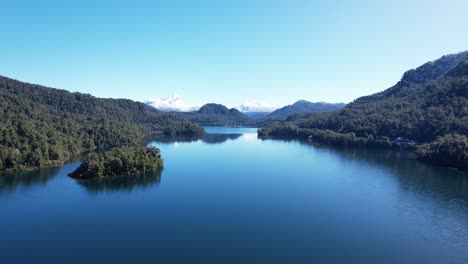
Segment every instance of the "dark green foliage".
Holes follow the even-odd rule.
[[[271,113],[243,113],[234,108],[228,109],[225,105],[209,103],[202,106],[198,111],[190,112],[173,112],[176,116],[182,117],[194,123],[207,126],[246,126],[255,127],[267,125],[279,120],[283,120],[289,117],[289,116],[315,112],[328,112],[343,108],[344,104],[313,103],[301,100],[292,105],[286,106]]]
[[[149,148],[142,146],[138,146],[134,147],[126,147],[114,148],[108,151],[101,153],[89,153],[81,165],[73,172],[69,174],[70,177],[80,179],[100,178],[107,177],[123,176],[143,174],[154,171],[161,170],[163,166],[163,162],[161,158],[159,149],[153,147]]]
[[[456,54],[446,55],[434,61],[428,62],[417,68],[405,72],[400,82],[396,84],[394,88],[402,87],[411,84],[421,84],[426,82],[429,80],[436,80],[445,76],[456,67],[463,61],[468,57],[468,51],[467,51]],[[386,91],[387,93],[390,89]]]
[[[344,108],[346,104],[340,103],[334,104],[322,102],[312,103],[314,102],[309,102],[304,100],[300,100],[295,103],[276,110],[264,117],[265,119],[276,120],[283,120],[292,115],[295,114],[311,113],[318,112],[328,112],[333,111]]]
[[[249,120],[248,116],[233,108],[229,109],[223,105],[219,104],[214,104],[210,103],[203,106],[197,111],[193,112],[179,113],[174,113],[177,115],[185,118],[189,120],[194,123],[207,126],[242,126],[249,125]]]
[[[260,138],[267,138],[300,139],[304,140],[305,139],[312,141],[339,146],[362,146],[385,148],[396,148],[402,146],[394,141],[393,143],[387,136],[378,137],[374,138],[373,136],[365,137],[359,137],[354,133],[339,133],[332,130],[311,128],[298,128],[292,125],[281,125],[277,124],[266,128],[262,128],[257,131]]]
[[[122,99],[101,99],[86,94],[74,93],[21,82],[0,76],[0,171],[14,171],[35,168],[60,165],[74,155],[86,149],[107,148],[115,146],[139,144],[153,133],[163,133],[169,135],[202,135],[204,132],[202,128],[169,114],[162,113],[144,104]]]
[[[138,188],[145,188],[150,186],[159,184],[161,180],[161,170],[157,170],[149,173],[133,175],[125,176],[100,178],[96,178],[78,181],[78,184],[83,187],[89,192],[94,193],[98,193],[104,191],[108,192],[117,191],[131,191]]]
[[[317,113],[291,116],[284,122],[272,124],[259,130],[259,136],[266,137],[309,138],[334,144],[361,145],[370,145],[390,147],[402,144],[395,139],[404,138],[415,143],[431,142],[437,138],[452,133],[463,135],[468,135],[468,77],[466,68],[468,64],[468,51],[458,54],[445,56],[438,60],[427,63],[417,69],[406,72],[401,81],[394,86],[380,93],[359,98],[349,104],[342,110],[329,113]],[[453,166],[460,166],[455,161]]]
[[[448,134],[442,137],[438,137],[434,142],[423,144],[417,147],[416,151],[416,155],[418,159],[436,164],[447,166],[453,166],[460,169],[464,170],[468,170],[468,139],[466,135],[454,134]]]

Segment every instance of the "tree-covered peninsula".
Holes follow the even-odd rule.
[[[260,129],[258,133],[260,137],[287,138],[297,138],[308,139],[332,144],[366,146],[391,147],[407,144],[414,145],[417,150],[416,154],[418,158],[432,163],[466,169],[468,150],[466,140],[468,133],[468,51],[456,54],[444,56],[439,59],[425,64],[415,69],[406,72],[396,85],[380,93],[362,97],[347,105],[344,109],[329,113],[319,113],[289,116],[286,121],[275,123]]]
[[[138,175],[161,170],[163,166],[163,160],[161,159],[160,150],[154,147],[134,146],[136,147],[122,147],[116,148],[100,153],[91,153],[87,154],[84,160],[78,168],[73,172],[69,174],[70,177],[78,179],[83,179],[100,178],[120,176]]]
[[[0,172],[6,172],[60,165],[73,156],[85,150],[96,149],[106,149],[118,146],[126,146],[142,144],[144,140],[154,134],[162,134],[172,136],[200,136],[204,135],[204,129],[172,114],[162,113],[155,109],[144,104],[125,99],[107,99],[97,98],[88,94],[75,93],[22,82],[8,78],[0,76]]]

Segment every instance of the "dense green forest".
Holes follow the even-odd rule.
[[[264,117],[265,120],[283,120],[294,114],[299,114],[321,112],[329,112],[344,108],[346,104],[340,103],[335,104],[331,103],[319,102],[309,102],[305,100],[300,100],[291,105],[285,106],[281,108],[276,110]]]
[[[439,137],[435,140],[429,143],[423,144],[416,149],[416,154],[419,159],[436,164],[447,166],[451,166],[459,168],[462,170],[468,171],[468,139],[466,135],[454,134],[447,134],[442,137]]]
[[[143,174],[156,171],[161,170],[163,166],[163,161],[160,155],[160,150],[154,147],[134,146],[136,147],[121,147],[112,149],[98,154],[93,152],[88,154],[78,168],[73,172],[68,175],[73,178],[84,179],[123,176]]]
[[[427,63],[405,73],[400,81],[394,86],[382,92],[372,95],[359,98],[347,105],[344,109],[328,113],[318,113],[290,116],[285,122],[277,122],[260,129],[258,133],[260,137],[299,138],[306,138],[333,144],[393,147],[405,144],[415,144],[419,150],[415,152],[419,158],[435,163],[462,168],[467,168],[458,159],[467,155],[467,146],[459,143],[464,141],[459,138],[468,136],[468,51],[457,54],[445,56],[435,61]],[[443,148],[449,148],[440,153],[450,153],[454,159],[436,161],[443,156],[436,153]],[[457,144],[453,143],[453,138],[448,134],[457,134],[461,136],[455,136]],[[428,145],[418,145],[421,143],[431,143]]]
[[[144,104],[124,99],[105,99],[97,98],[87,94],[73,93],[63,90],[55,89],[27,83],[0,76],[0,171],[15,171],[43,167],[60,165],[74,155],[88,149],[102,148],[104,149],[116,146],[141,144],[145,139],[153,134],[161,134],[177,136],[200,136],[204,134],[203,128],[170,114],[160,112]]]
[[[225,106],[220,104],[209,103],[201,107],[198,111],[190,112],[173,112],[178,116],[186,119],[194,123],[206,126],[244,126],[251,125],[251,121],[248,116],[242,113],[234,108],[229,109]]]
[[[321,102],[317,103],[307,102],[309,101],[301,100],[295,103],[269,113],[243,113],[234,108],[230,109],[223,105],[211,103],[203,105],[198,111],[188,112],[172,112],[173,114],[186,119],[194,123],[206,126],[245,126],[256,127],[268,125],[276,121],[284,120],[290,116],[295,114],[299,114],[321,112],[328,112],[343,108],[346,104],[333,104]]]

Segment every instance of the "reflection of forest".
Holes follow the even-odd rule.
[[[160,183],[161,177],[161,171],[156,172],[135,176],[122,176],[106,178],[102,178],[83,180],[76,181],[89,192],[114,191],[131,191],[135,188],[145,188]]]
[[[0,189],[9,190],[13,190],[19,187],[29,187],[41,184],[45,184],[51,179],[58,175],[59,167],[52,168],[48,168],[31,171],[10,174],[0,175]]]
[[[208,144],[217,144],[225,142],[228,140],[235,140],[243,135],[241,134],[205,134],[205,137],[201,140],[204,142]]]
[[[195,142],[199,140],[200,138],[201,137],[196,137],[178,136],[173,136],[159,135],[155,135],[157,136],[153,136],[150,138],[150,142],[153,141],[159,142],[162,143],[166,143],[185,142],[189,143],[191,142]]]
[[[70,163],[63,166],[57,167],[44,168],[30,171],[20,172],[8,174],[0,175],[0,191],[13,191],[17,188],[27,188],[32,187],[36,185],[45,185],[49,181],[58,176],[63,174],[65,177],[67,172],[68,172],[79,165],[77,163]],[[75,162],[80,159],[77,157],[69,161],[71,162]]]
[[[455,197],[468,200],[468,176],[460,173],[454,170],[447,169],[446,167],[440,167],[426,164],[415,159],[411,153],[407,151],[384,150],[384,149],[348,147],[336,147],[307,142],[302,142],[301,144],[312,146],[323,151],[328,151],[335,154],[344,161],[357,161],[381,168],[389,172],[396,177],[402,188],[416,188],[418,191],[433,195],[442,195],[448,197]]]
[[[203,143],[212,144],[217,144],[225,142],[229,140],[233,140],[237,139],[243,135],[241,134],[208,134],[208,133],[201,139]],[[153,137],[152,139],[158,142],[165,143],[184,142],[188,142],[188,143],[192,142],[197,141],[200,139],[196,137],[176,137],[160,136],[156,136],[158,137]]]

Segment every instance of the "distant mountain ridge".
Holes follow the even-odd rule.
[[[249,117],[238,110],[234,108],[230,109],[223,105],[213,103],[209,103],[202,106],[199,110],[191,112],[179,112],[174,114],[180,117],[190,120],[190,121],[200,125],[211,126],[241,126],[245,125],[249,123]]]
[[[23,82],[0,76],[0,141],[0,172],[7,171],[14,171],[60,165],[73,156],[85,150],[102,149],[125,145],[139,145],[152,134],[164,134],[170,136],[198,136],[204,133],[204,129],[171,114],[163,113],[145,104],[126,99],[110,99],[98,98],[88,94],[74,93],[63,90]]]
[[[341,110],[329,113],[319,113],[297,116],[290,118],[285,122],[268,125],[258,131],[260,137],[272,137],[301,138],[338,145],[368,146],[389,148],[398,147],[409,142],[416,150],[415,154],[419,159],[442,165],[455,167],[464,170],[468,170],[468,50],[460,53],[445,56],[405,72],[400,80],[393,86],[381,92],[358,98]]]
[[[223,105],[221,104],[210,103],[203,105],[197,112],[197,113],[202,114],[216,114],[221,115],[238,117],[240,116],[244,117],[245,115],[238,110],[234,108],[230,109]]]
[[[315,102],[315,103],[304,100],[299,100],[293,104],[286,106],[274,111],[264,118],[277,119],[284,119],[290,115],[295,114],[311,113],[318,112],[328,112],[337,110],[345,107],[347,105],[343,103],[337,103]]]
[[[197,111],[201,106],[193,106],[186,104],[179,95],[175,95],[165,98],[152,98],[144,101],[144,103],[157,109],[164,112],[188,112]],[[241,112],[246,113],[269,113],[279,108],[278,107],[264,102],[246,102],[235,108]]]
[[[277,109],[278,109],[278,107],[264,102],[246,102],[242,104],[241,104],[238,109],[242,112],[245,113],[270,113]]]
[[[162,98],[155,98],[147,100],[144,103],[164,112],[186,112],[195,111],[199,109],[199,107],[195,106],[190,106],[185,103],[178,95],[174,95],[169,97],[161,99]]]

